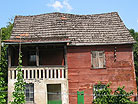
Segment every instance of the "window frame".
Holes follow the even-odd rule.
[[[25,86],[25,91],[24,89],[26,103],[34,103],[34,88],[34,83],[27,83]],[[27,89],[29,90],[28,93],[29,93],[29,97],[26,96],[26,94],[27,90],[26,92]],[[31,94],[33,94],[33,96],[30,97]],[[27,87],[28,84],[29,88],[27,88]],[[32,91],[31,93],[31,89],[33,89]],[[29,99],[28,101],[27,98],[28,98]],[[32,98],[33,100],[30,100]],[[32,86],[33,86],[33,87],[32,88]]]
[[[97,51],[93,50],[91,52],[91,68],[94,69],[105,69],[106,67],[106,62],[105,51],[99,50],[100,51],[95,50]],[[94,67],[93,59],[94,61],[93,55],[94,51],[96,54],[95,58],[98,58],[98,67]],[[100,67],[99,62],[100,64],[100,59],[99,61],[100,56],[99,55],[101,51],[103,54],[102,58],[103,56],[103,67]]]
[[[95,91],[99,90],[95,88],[99,85],[95,84],[97,85],[93,85],[93,99],[96,99],[96,95],[95,97],[94,92]],[[99,86],[102,87],[98,89],[101,90],[105,88],[106,86],[107,85],[103,84]]]

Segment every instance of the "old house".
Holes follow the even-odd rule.
[[[17,76],[16,67],[18,62],[18,58],[19,44],[21,43],[23,59],[23,66],[22,70],[24,75],[23,77],[27,84],[25,94],[26,92],[26,98],[27,104],[83,104],[83,102],[86,104],[92,104],[94,96],[93,97],[94,86],[96,86],[97,82],[100,81],[104,84],[111,82],[111,87],[114,91],[118,86],[125,86],[125,90],[129,91],[133,90],[135,95],[137,93],[135,73],[133,54],[132,50],[132,46],[135,42],[116,11],[111,13],[109,13],[90,15],[78,15],[62,13],[51,13],[38,15],[28,16],[16,16],[14,21],[14,25],[12,33],[10,39],[4,42],[9,45],[8,52],[8,66],[9,64],[8,73],[8,100],[11,101],[12,92],[14,89],[14,84],[16,80],[16,74]],[[29,35],[27,37],[22,35],[23,34]],[[17,38],[21,34],[21,39]]]

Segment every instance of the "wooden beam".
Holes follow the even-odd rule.
[[[11,46],[9,44],[8,49],[8,67],[11,67]]]
[[[67,69],[67,45],[64,45],[64,64],[66,67]]]
[[[39,66],[39,49],[37,45],[36,50],[36,66]]]

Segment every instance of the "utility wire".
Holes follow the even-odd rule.
[[[83,95],[90,96],[94,96],[96,95],[95,94],[89,93],[80,94],[74,93],[67,93],[61,92],[63,93],[59,92],[53,92],[39,91],[31,92],[27,91],[26,93],[35,93],[33,94],[38,93],[44,93],[50,95],[61,95],[59,94],[64,95]],[[129,96],[126,94],[120,94],[118,95],[110,95],[111,96]],[[104,95],[98,94],[96,94],[97,96],[109,96],[109,95],[103,94]],[[0,92],[4,93],[8,93],[10,91],[0,91]],[[134,94],[131,94],[133,95],[129,95],[132,96],[138,96]],[[20,92],[19,90],[18,92]],[[25,92],[25,91],[24,90],[24,92]]]

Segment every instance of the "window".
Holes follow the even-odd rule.
[[[29,66],[35,66],[36,64],[36,52],[34,51],[29,51],[29,55],[28,59],[29,57],[28,61],[30,62],[28,62]]]
[[[92,51],[92,67],[95,68],[105,68],[105,56],[104,51]]]
[[[97,94],[98,95],[100,96],[102,94],[95,91],[101,90],[105,88],[105,85],[94,85],[93,88],[93,99],[95,99]],[[96,95],[95,96],[95,94],[96,94]]]
[[[26,84],[25,86],[25,90],[26,102],[34,102],[34,84],[30,83],[32,84]]]

